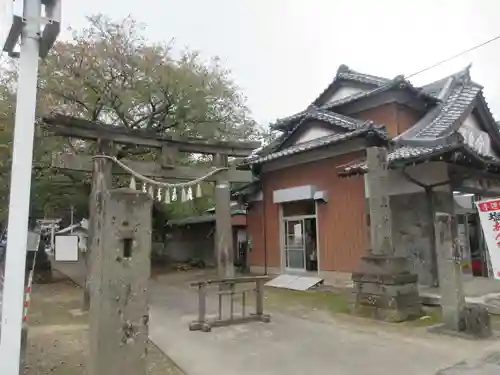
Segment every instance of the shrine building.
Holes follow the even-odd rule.
[[[469,68],[421,87],[416,87],[402,76],[389,79],[361,73],[342,65],[331,83],[306,109],[276,122],[271,126],[281,134],[274,142],[245,160],[241,168],[252,170],[258,181],[234,193],[247,203],[247,234],[252,243],[249,259],[252,272],[273,274],[294,273],[319,276],[328,283],[341,284],[350,281],[352,272],[356,271],[361,257],[367,253],[369,245],[368,192],[364,182],[366,148],[374,144],[385,144],[389,151],[389,176],[388,191],[393,222],[392,233],[396,255],[408,256],[421,285],[437,286],[438,272],[433,222],[436,212],[448,212],[457,215],[464,274],[473,277],[490,277],[486,248],[474,203],[479,198],[500,196],[500,132],[483,94],[483,87],[470,78]]]

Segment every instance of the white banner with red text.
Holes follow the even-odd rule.
[[[500,199],[498,198],[486,200],[478,201],[476,203],[479,214],[480,222],[485,237],[485,241],[487,246],[494,278],[500,280]]]

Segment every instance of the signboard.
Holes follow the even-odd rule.
[[[485,200],[476,202],[482,229],[484,234],[493,273],[495,279],[500,279],[500,198]]]
[[[40,241],[40,234],[36,232],[28,231],[27,244],[27,251],[30,252],[34,252],[38,251],[38,249]]]
[[[63,262],[77,262],[79,258],[78,239],[78,235],[57,235],[55,238],[55,260]]]
[[[460,245],[460,251],[462,262],[462,266],[463,272],[469,274],[472,272],[471,261],[471,257],[469,243],[469,237],[467,229],[467,217],[465,214],[463,217],[464,223],[458,223],[458,238]]]

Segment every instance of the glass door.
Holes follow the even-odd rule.
[[[284,240],[285,250],[284,248],[285,256],[285,265],[287,269],[300,270],[305,270],[305,246],[304,219],[284,219],[285,238]]]

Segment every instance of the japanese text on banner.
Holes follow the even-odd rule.
[[[486,200],[475,202],[478,210],[481,226],[484,234],[494,276],[496,279],[500,279],[500,199],[493,199],[489,200]]]

